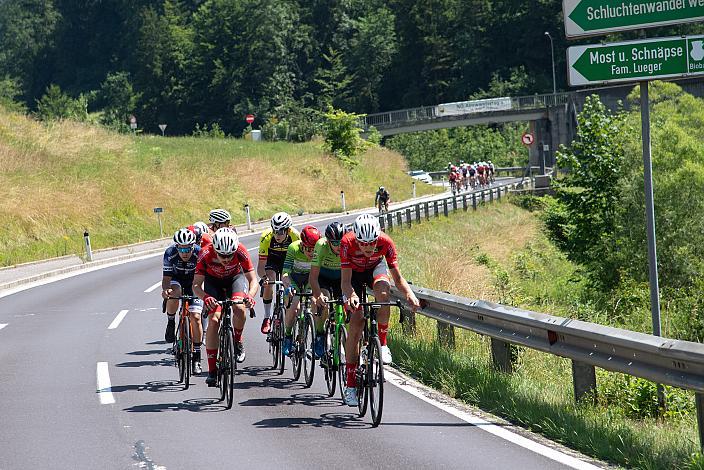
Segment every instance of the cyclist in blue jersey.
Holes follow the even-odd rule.
[[[173,238],[174,243],[165,250],[163,261],[162,297],[166,299],[183,295],[193,295],[192,286],[199,254],[201,249],[196,243],[196,234],[187,228],[182,228],[176,232]],[[193,368],[193,374],[201,374],[201,340],[203,333],[201,318],[203,303],[201,299],[195,299],[189,304],[189,309],[194,341]],[[175,338],[175,316],[179,306],[179,300],[166,300],[167,325],[165,335],[165,341],[169,343],[173,342]]]

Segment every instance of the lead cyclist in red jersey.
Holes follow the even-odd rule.
[[[206,383],[213,388],[217,383],[216,361],[218,346],[218,334],[221,308],[217,302],[229,298],[236,300],[244,300],[244,304],[233,306],[232,323],[238,363],[245,360],[245,353],[242,341],[242,333],[245,323],[245,307],[250,308],[254,306],[254,299],[259,287],[253,265],[247,250],[239,240],[236,231],[227,227],[217,230],[213,236],[213,243],[199,257],[193,282],[193,292],[202,299],[214,325],[209,325],[206,334],[206,348],[209,372]]]
[[[390,291],[390,273],[396,287],[403,293],[414,311],[420,307],[418,300],[399,270],[395,245],[389,236],[382,232],[377,218],[369,214],[362,214],[355,220],[352,231],[342,237],[340,248],[341,272],[341,286],[348,308],[353,310],[350,319],[348,337],[345,347],[346,357],[347,387],[345,391],[345,403],[350,406],[357,406],[358,402],[356,391],[356,376],[355,371],[359,358],[359,344],[365,320],[359,307],[360,300],[358,294],[365,285],[373,288],[375,300],[388,303]],[[377,315],[378,323],[378,333],[381,346],[382,361],[387,364],[393,362],[387,343],[387,336],[390,308],[386,306],[380,308]]]

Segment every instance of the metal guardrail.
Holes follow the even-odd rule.
[[[576,400],[595,398],[596,390],[595,366],[695,392],[700,443],[704,450],[704,344],[665,338],[501,305],[457,296],[416,286],[410,286],[423,305],[418,313],[438,321],[438,339],[451,348],[454,344],[454,326],[491,337],[492,358],[496,369],[511,373],[515,356],[514,344],[571,359],[574,390]],[[402,321],[406,330],[415,328],[415,315],[403,310]],[[406,301],[394,286],[391,298]]]
[[[366,131],[372,126],[379,128],[387,126],[395,126],[407,123],[431,120],[445,116],[440,115],[438,105],[411,108],[380,113],[369,114],[360,118],[359,123],[360,127]],[[511,108],[503,111],[515,111],[536,109],[540,109],[567,104],[574,93],[559,93],[555,94],[532,95],[519,97],[511,97]],[[480,113],[468,113],[464,115],[454,115],[453,118],[461,117]],[[480,114],[490,114],[492,111]]]
[[[432,217],[438,217],[442,214],[447,217],[451,212],[461,209],[466,211],[471,207],[474,211],[481,204],[498,200],[506,196],[509,191],[517,186],[516,182],[508,183],[496,182],[489,188],[475,190],[448,196],[444,195],[389,211],[378,216],[383,231],[393,231],[394,227],[399,228],[405,226],[411,227],[415,223],[419,223],[424,219],[428,220]]]

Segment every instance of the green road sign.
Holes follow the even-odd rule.
[[[565,21],[565,31],[567,38],[600,34],[610,32],[675,24],[704,20],[704,0],[563,0],[563,9]]]
[[[600,45],[586,45],[570,47],[567,52],[570,86],[656,79],[680,76],[704,75],[704,36],[687,36],[652,39]]]

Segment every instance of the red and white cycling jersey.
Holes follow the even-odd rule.
[[[208,233],[204,233],[203,235],[202,233],[200,244],[201,250],[205,250],[206,249],[210,246],[212,246],[212,236]]]
[[[341,241],[340,250],[341,268],[347,268],[359,272],[363,272],[375,268],[384,257],[389,268],[398,268],[397,251],[393,241],[387,234],[381,233],[377,240],[376,246],[373,255],[370,257],[365,256],[360,249],[359,244],[353,232],[348,232],[343,237]]]
[[[221,264],[217,257],[216,253],[211,245],[202,252],[196,267],[196,274],[209,276],[222,279],[233,278],[241,272],[249,272],[254,269],[251,259],[247,250],[243,244],[240,242],[233,258],[226,264]]]

